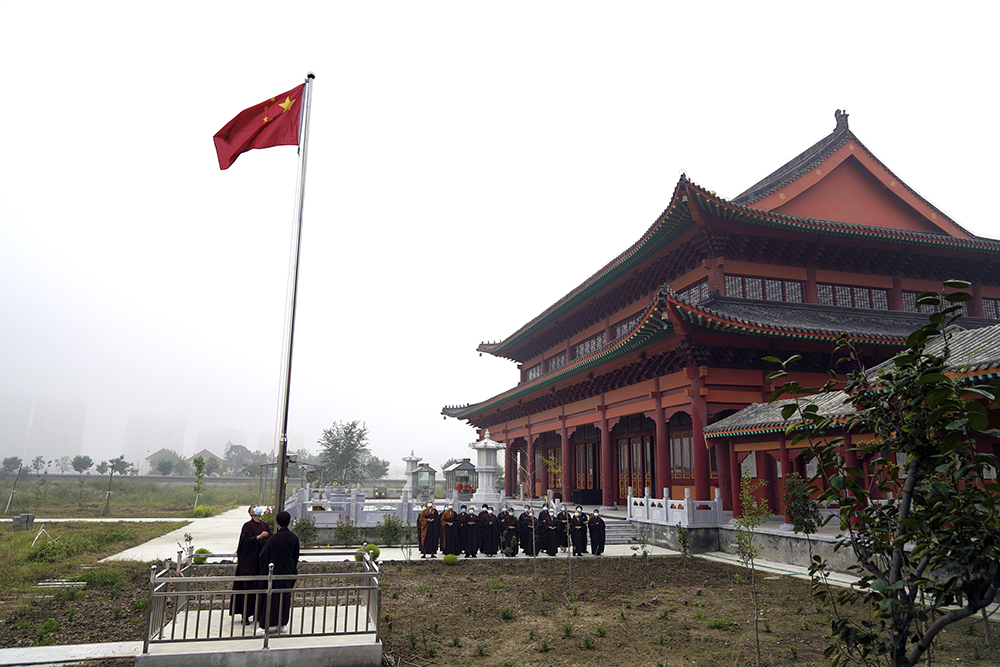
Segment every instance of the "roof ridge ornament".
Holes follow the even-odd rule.
[[[837,109],[835,112],[835,116],[836,124],[835,131],[845,130],[849,130],[848,123],[848,118],[849,114],[845,110]]]

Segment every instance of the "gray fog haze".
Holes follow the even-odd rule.
[[[0,443],[2,456],[54,456],[32,448],[21,424],[24,405],[85,409],[77,450],[98,460],[122,455],[128,418],[138,414],[182,420],[184,455],[194,454],[199,431],[240,430],[251,449],[275,429],[297,157],[294,146],[251,151],[220,172],[211,137],[239,111],[297,85],[315,71],[289,432],[311,447],[333,421],[366,421],[373,452],[398,467],[411,449],[437,467],[450,456],[470,456],[471,427],[439,415],[443,405],[483,401],[518,382],[515,364],[476,353],[479,342],[507,337],[635,242],[665,208],[681,172],[725,197],[734,196],[832,131],[835,108],[848,110],[852,131],[907,184],[976,235],[1000,236],[990,197],[997,181],[995,30],[1000,4],[978,3],[975,12],[941,12],[938,4],[826,3],[358,3],[151,3],[0,3],[0,117],[6,134],[0,158]]]

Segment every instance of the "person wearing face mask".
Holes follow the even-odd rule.
[[[479,518],[474,506],[469,506],[467,513],[466,525],[467,527],[465,549],[465,554],[466,558],[476,558],[480,542],[480,531]]]
[[[508,507],[503,505],[499,519],[500,529],[500,544],[501,552],[507,556],[515,556],[518,552],[518,530],[519,526],[517,518],[510,512]]]
[[[492,508],[485,503],[482,510],[479,515],[480,537],[480,543],[479,547],[481,552],[488,556],[492,556],[496,555],[499,549],[499,525],[495,516]]]
[[[559,524],[554,513],[549,510],[547,506],[544,506],[538,518],[538,545],[539,551],[543,550],[550,556],[555,556],[558,554],[559,542],[558,534]]]
[[[571,539],[574,556],[581,556],[587,552],[587,518],[581,506],[577,506],[570,523]]]
[[[571,516],[567,509],[565,504],[561,504],[559,513],[555,516],[559,526],[557,531],[559,547],[564,550],[569,547],[569,531]]]
[[[252,504],[248,510],[250,518],[242,527],[236,552],[237,560],[235,576],[259,576],[258,558],[264,543],[270,536],[270,526],[262,520],[263,508]],[[257,593],[240,593],[240,591],[254,591],[260,588],[263,582],[253,581],[236,581],[233,587],[233,594],[230,599],[230,613],[234,616],[240,615],[244,625],[249,625],[256,609]]]
[[[452,554],[457,556],[460,552],[458,536],[458,516],[454,509],[453,503],[449,502],[445,510],[441,515],[441,550],[444,555]]]
[[[436,558],[436,554],[440,538],[440,517],[432,501],[428,501],[424,510],[422,510],[418,518],[419,544],[419,549],[422,553],[421,558],[425,558],[429,555],[432,558]]]
[[[601,555],[605,547],[605,525],[604,521],[600,516],[599,510],[595,510],[587,521],[589,529],[591,544],[591,552],[595,555]]]
[[[537,555],[536,536],[535,526],[536,522],[530,507],[526,505],[522,514],[518,517],[519,531],[519,541],[521,549],[526,555],[531,556]]]

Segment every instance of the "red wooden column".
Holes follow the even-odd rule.
[[[601,432],[601,442],[600,459],[601,463],[600,480],[602,491],[602,509],[615,509],[616,482],[614,479],[616,472],[613,466],[612,445],[612,440],[604,405],[599,407],[601,415],[599,425]]]
[[[571,500],[572,478],[575,474],[575,467],[573,458],[573,452],[569,441],[568,432],[565,421],[565,417],[560,416],[561,459],[562,475],[562,494],[563,502],[569,504]]]
[[[725,438],[721,442],[717,442],[719,485],[720,492],[723,503],[723,510],[732,510],[732,488],[731,465],[731,459],[733,455],[731,442],[731,438]]]
[[[529,498],[536,498],[536,482],[537,472],[535,469],[535,461],[536,457],[535,442],[529,425],[527,431],[526,460],[525,474],[528,488],[527,493]]]
[[[505,441],[504,468],[504,493],[505,497],[513,497],[514,477],[514,441],[508,439]]]
[[[732,450],[730,457],[730,465],[731,491],[733,518],[739,518],[742,514],[742,507],[740,497],[740,490],[742,477],[739,452],[735,451],[735,447],[732,443],[732,439],[728,437],[727,441],[731,444]]]
[[[669,438],[668,430],[659,389],[659,378],[657,377],[654,382],[656,397],[656,407],[654,411],[655,433],[655,450],[656,468],[655,473],[658,489],[651,489],[655,498],[660,492],[664,493],[664,500],[670,500],[670,490],[672,486],[670,477]]]
[[[780,457],[782,480],[784,481],[791,472],[790,466],[789,453],[786,444],[785,433],[779,433],[780,453]],[[784,514],[784,519],[786,524],[792,524],[791,519],[787,511],[787,508],[783,498],[783,488],[782,492],[779,496],[779,501],[781,504],[781,513]]]
[[[688,376],[691,380],[691,387],[689,391],[691,395],[693,462],[695,481],[693,499],[697,501],[711,500],[710,493],[710,462],[708,449],[705,440],[703,430],[707,423],[707,404],[705,395],[706,391],[704,377],[707,373],[707,367],[688,367]]]

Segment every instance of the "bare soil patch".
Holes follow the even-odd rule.
[[[385,563],[380,628],[387,658],[419,665],[543,666],[576,665],[656,665],[668,657],[670,665],[728,666],[754,663],[753,613],[746,570],[697,558],[626,558],[582,557],[569,563],[565,557],[511,560],[481,557],[474,561],[462,559],[458,565],[445,566],[440,559]],[[117,563],[127,574],[121,588],[88,588],[76,593],[21,594],[15,599],[5,598],[0,613],[0,647],[28,646],[41,641],[57,645],[142,640],[143,613],[132,605],[148,596],[148,564]],[[830,621],[830,610],[814,603],[808,581],[759,573],[761,654],[765,665],[828,665],[823,655]],[[986,648],[981,624],[945,630],[935,650],[934,664],[1000,665],[1000,627],[993,625],[994,647]],[[92,667],[125,667],[131,660],[89,662]],[[58,628],[40,634],[44,623]]]

